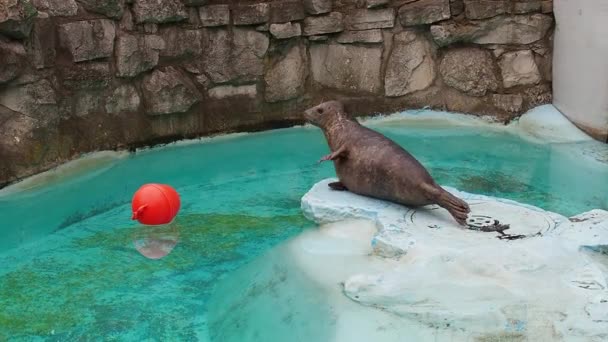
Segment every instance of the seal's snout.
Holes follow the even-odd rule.
[[[342,109],[341,103],[337,101],[328,101],[320,104],[305,111],[304,114],[305,119],[310,123],[317,126],[321,127],[325,125],[332,120],[332,117],[340,113]]]
[[[319,126],[321,122],[322,117],[324,110],[322,106],[323,105],[320,105],[310,108],[304,112],[304,116],[306,120],[307,121],[312,124],[315,125]]]

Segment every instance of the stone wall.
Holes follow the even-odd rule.
[[[495,116],[506,122],[534,105],[550,102],[553,24],[552,1],[529,0],[288,0],[267,2],[223,0],[1,0],[0,11],[0,185],[46,169],[88,151],[134,147],[227,131],[264,129],[302,122],[301,110],[324,99],[341,98],[350,112],[360,115],[424,107]]]

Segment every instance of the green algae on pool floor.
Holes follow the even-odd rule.
[[[133,238],[150,227],[122,227],[109,230],[99,229],[82,234],[77,225],[73,227],[70,242],[60,247],[42,251],[34,258],[12,269],[0,277],[0,296],[3,308],[0,314],[0,340],[13,339],[27,340],[37,336],[59,340],[115,337],[121,340],[197,340],[197,335],[204,330],[200,317],[207,296],[217,278],[241,265],[277,243],[300,232],[309,223],[300,214],[268,217],[237,214],[183,214],[173,223],[178,226],[179,242],[169,255],[159,260],[150,260],[137,253],[133,245]]]

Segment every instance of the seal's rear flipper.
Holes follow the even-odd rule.
[[[459,224],[466,225],[466,220],[470,211],[468,204],[437,185],[423,184],[422,187],[427,194],[428,198],[443,208],[449,211],[449,212]]]

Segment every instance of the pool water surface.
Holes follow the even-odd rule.
[[[317,181],[335,175],[331,163],[316,164],[328,150],[320,130],[308,126],[208,140],[204,142],[171,146],[132,154],[89,172],[25,190],[0,195],[0,213],[3,229],[0,233],[0,340],[158,340],[207,341],[211,337],[206,315],[208,302],[219,280],[279,244],[314,226],[301,215],[299,198]],[[469,192],[502,197],[530,204],[569,216],[595,208],[608,209],[608,168],[606,164],[583,161],[563,144],[541,144],[528,141],[504,131],[472,126],[422,125],[376,123],[376,128],[406,148],[424,164],[439,183]],[[151,229],[130,221],[130,198],[140,185],[149,182],[172,184],[181,195],[182,208],[167,237],[169,254],[157,260],[145,257],[134,247],[152,233]]]

